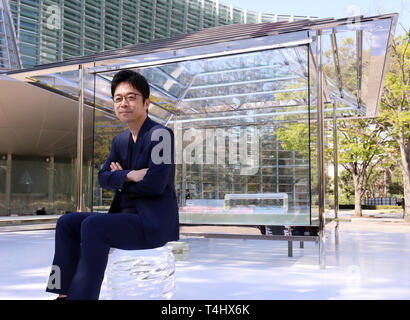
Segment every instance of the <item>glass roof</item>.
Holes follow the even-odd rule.
[[[194,41],[196,33],[188,34],[186,39],[177,39],[172,43],[174,50],[167,49],[170,39],[153,41],[151,51],[145,48],[146,44],[100,56],[96,55],[80,61],[40,66],[36,68],[7,73],[8,75],[75,99],[79,97],[79,64],[85,65],[84,88],[84,97],[86,105],[95,107],[109,116],[114,114],[110,90],[110,80],[119,69],[131,68],[141,72],[149,81],[151,88],[151,105],[149,111],[154,119],[167,123],[174,120],[196,122],[200,125],[209,125],[222,119],[229,123],[264,121],[264,117],[280,119],[285,113],[295,117],[308,113],[308,105],[315,105],[314,95],[309,97],[309,90],[316,90],[314,85],[322,61],[325,81],[324,86],[325,104],[338,100],[338,117],[361,116],[376,116],[384,77],[387,67],[386,57],[389,50],[397,18],[397,13],[369,18],[360,17],[341,19],[329,19],[284,24],[238,25],[224,26],[218,39],[205,45]],[[232,30],[242,30],[240,39],[232,38]]]

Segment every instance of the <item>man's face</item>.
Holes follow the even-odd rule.
[[[114,94],[114,105],[115,113],[118,118],[121,122],[129,124],[130,123],[139,122],[145,119],[150,102],[149,97],[143,104],[143,98],[140,92],[136,89],[128,82],[122,82],[117,85]]]

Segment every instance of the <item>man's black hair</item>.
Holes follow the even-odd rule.
[[[145,77],[138,73],[134,71],[130,70],[122,70],[116,73],[111,82],[111,90],[112,96],[114,96],[115,90],[119,83],[123,82],[127,82],[129,83],[142,94],[143,102],[150,97],[150,88],[148,83]]]

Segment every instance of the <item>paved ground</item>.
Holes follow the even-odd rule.
[[[221,299],[325,299],[410,299],[410,224],[404,221],[398,213],[380,214],[376,217],[351,218],[351,214],[344,212],[337,232],[333,229],[327,231],[325,243],[325,264],[323,269],[319,264],[319,248],[317,243],[306,243],[303,249],[294,245],[294,257],[287,257],[287,242],[235,239],[212,239],[181,237],[181,242],[185,242],[189,248],[186,256],[177,260],[175,273],[176,291],[175,299],[192,299],[196,300]],[[0,280],[0,299],[53,299],[54,295],[44,292],[52,260],[54,247],[54,230],[33,230],[35,231],[0,232],[0,273],[4,275]],[[181,231],[225,232],[259,234],[258,228],[234,227],[182,226]]]
[[[399,232],[406,233],[410,233],[410,222],[404,222],[403,219],[373,218],[352,218],[351,222],[340,223],[340,229],[343,230],[369,231],[389,233],[395,233]]]

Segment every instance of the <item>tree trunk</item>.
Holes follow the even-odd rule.
[[[404,210],[404,216],[406,221],[410,221],[410,171],[408,165],[402,172],[403,179],[404,203],[405,203]]]
[[[389,176],[389,172],[390,173],[388,168],[387,167],[384,171],[384,180],[383,193],[383,197],[387,197],[388,195],[388,187],[391,183],[391,176]]]
[[[354,216],[359,217],[363,216],[362,215],[361,197],[361,193],[357,191],[355,191],[355,211]]]
[[[363,216],[362,215],[362,211],[361,200],[362,196],[361,185],[359,181],[359,177],[354,174],[353,173],[353,178],[355,193],[355,211],[354,216],[359,217]]]
[[[404,198],[405,205],[404,210],[404,216],[407,221],[410,221],[410,158],[408,150],[405,145],[400,145],[401,159],[402,167],[402,171]]]
[[[406,221],[410,222],[410,178],[408,174],[406,178],[405,178],[403,173],[404,191],[404,200],[405,204],[404,211],[404,217]]]

